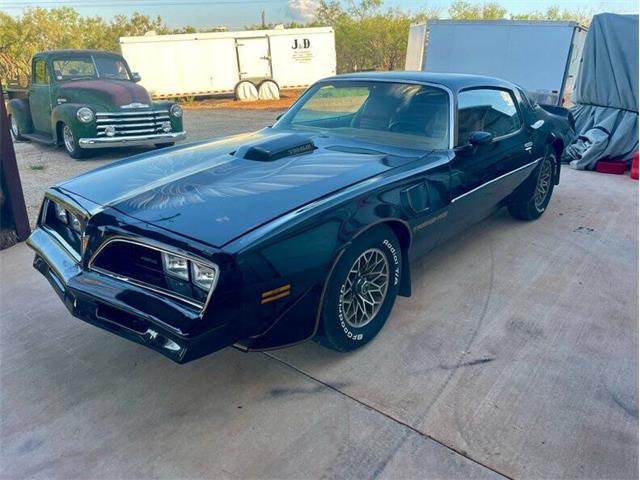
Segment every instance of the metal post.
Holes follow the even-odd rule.
[[[0,195],[0,248],[7,248],[17,242],[26,240],[30,234],[30,227],[20,178],[5,104],[4,95],[0,87],[0,182],[1,186]]]

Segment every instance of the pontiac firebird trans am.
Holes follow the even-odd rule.
[[[410,256],[421,254],[503,205],[518,219],[535,220],[545,211],[560,174],[559,160],[572,119],[556,107],[553,114],[531,101],[519,87],[498,79],[474,76],[397,72],[341,75],[317,82],[271,127],[252,133],[141,154],[68,180],[48,190],[29,245],[36,251],[34,267],[44,274],[73,316],[153,349],[182,364],[230,345],[248,351],[282,347],[312,338],[332,350],[349,351],[365,345],[379,333],[391,311],[397,295],[410,296]]]

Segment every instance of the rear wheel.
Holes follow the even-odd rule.
[[[62,134],[62,138],[65,149],[70,156],[75,159],[80,159],[86,157],[86,152],[79,146],[77,138],[71,127],[63,123],[61,128]]]
[[[538,169],[538,173],[534,180],[528,188],[523,200],[509,204],[508,207],[510,214],[516,218],[524,220],[534,220],[538,218],[543,214],[547,207],[551,198],[554,186],[554,172],[557,164],[555,155],[549,152],[543,159]]]
[[[18,123],[14,115],[10,115],[10,122],[12,137],[13,135],[14,140],[19,141],[24,140],[24,137],[22,137]]]
[[[315,339],[320,344],[333,350],[344,352],[353,350],[363,346],[374,338],[383,327],[393,307],[398,292],[401,269],[401,252],[398,240],[392,230],[386,226],[379,226],[358,237],[338,261],[328,281],[321,308],[320,327]]]
[[[259,84],[258,89],[258,96],[260,100],[276,100],[280,98],[280,91],[277,83],[271,80],[265,80]]]

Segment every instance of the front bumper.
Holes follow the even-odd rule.
[[[122,136],[90,138],[82,138],[78,140],[79,146],[84,149],[88,149],[108,147],[129,146],[142,146],[163,143],[171,143],[186,139],[186,131],[178,132],[157,134],[130,136]]]
[[[81,267],[73,256],[52,236],[38,227],[26,242],[35,252],[34,267],[45,276],[72,315],[82,320],[115,334],[153,349],[179,363],[185,363],[231,345],[238,340],[227,323],[195,336],[165,323],[162,319],[171,319],[173,325],[190,324],[200,319],[200,312],[160,294]]]

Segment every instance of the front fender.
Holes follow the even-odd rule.
[[[183,131],[183,117],[176,117],[170,114],[170,120],[173,132],[179,132]],[[153,106],[154,110],[164,110],[168,111],[176,102],[166,101],[157,101],[153,102]]]
[[[381,224],[387,225],[396,233],[402,249],[403,256],[400,294],[406,296],[411,294],[409,257],[408,253],[412,238],[411,228],[400,204],[400,192],[403,185],[396,185],[382,191],[367,192],[362,196],[353,196],[339,205],[328,205],[313,212],[291,212],[282,224],[270,227],[270,232],[255,232],[254,240],[247,243],[241,241],[230,247],[245,246],[239,254],[239,262],[245,269],[244,277],[248,286],[245,292],[245,298],[253,300],[253,308],[249,316],[256,322],[253,326],[247,325],[248,329],[255,328],[253,335],[239,346],[244,349],[255,350],[279,348],[306,340],[314,336],[318,328],[323,297],[333,270],[336,264],[355,239]],[[286,297],[262,305],[266,294],[269,301],[269,292],[279,292],[286,287]]]
[[[33,130],[33,126],[31,118],[28,100],[17,98],[9,100],[8,107],[10,115],[16,119],[19,128],[22,133],[31,133]]]
[[[82,123],[77,118],[76,113],[79,108],[86,106],[91,107],[90,105],[71,103],[64,103],[53,108],[51,118],[52,133],[54,131],[54,138],[57,143],[61,142],[60,134],[60,130],[59,126],[63,124],[70,126],[77,138],[90,138],[95,137],[97,132],[95,120],[89,123]]]

